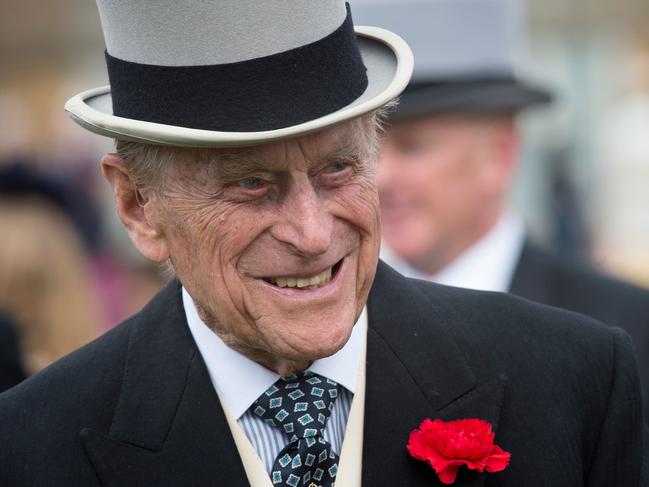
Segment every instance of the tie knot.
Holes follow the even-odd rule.
[[[320,436],[333,409],[334,403],[338,395],[338,386],[336,382],[311,372],[305,372],[280,378],[256,400],[252,407],[253,412],[272,426],[282,430],[294,441],[303,438],[309,438]]]

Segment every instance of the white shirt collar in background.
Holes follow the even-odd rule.
[[[383,242],[382,246],[381,257],[384,261],[406,276],[435,282],[451,286],[481,290],[507,292],[510,287],[511,281],[523,248],[525,235],[524,225],[520,218],[510,213],[504,213],[495,226],[481,239],[438,273],[434,275],[427,275],[416,270],[398,256]]]
[[[229,412],[236,419],[240,418],[259,396],[278,380],[280,376],[229,347],[214,333],[201,320],[191,297],[183,286],[182,291],[183,304],[189,328],[206,365],[211,380],[222,403],[226,405]],[[334,355],[315,361],[308,370],[317,373],[337,382],[354,394],[356,388],[357,372],[361,355],[363,341],[367,328],[367,314],[365,308],[354,327],[350,338],[344,347]]]

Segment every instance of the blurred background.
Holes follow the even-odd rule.
[[[134,251],[121,224],[117,221],[109,189],[100,176],[99,159],[112,148],[112,142],[77,127],[63,112],[64,101],[80,91],[107,84],[101,31],[95,2],[87,0],[0,0],[0,185],[0,305],[32,331],[21,331],[32,343],[27,368],[34,371],[58,357],[66,349],[86,341],[138,310],[166,282],[161,270],[145,262]],[[522,58],[524,77],[552,90],[557,99],[551,106],[526,113],[523,120],[525,146],[524,157],[512,198],[525,217],[531,234],[550,247],[570,256],[587,256],[613,274],[649,288],[649,18],[648,0],[529,0],[525,10],[527,41]],[[67,317],[63,325],[54,325],[57,314]],[[51,330],[70,329],[67,334]]]
[[[528,32],[528,42],[524,65],[527,75],[553,90],[557,97],[555,104],[539,113],[532,113],[524,122],[527,146],[515,198],[524,212],[531,231],[547,243],[564,252],[586,253],[610,272],[645,287],[649,285],[649,115],[649,2],[642,0],[622,0],[613,2],[606,0],[532,0],[527,3],[526,21]],[[575,218],[581,222],[572,226],[574,234],[566,228],[566,223]],[[567,198],[561,193],[566,191],[572,195]]]

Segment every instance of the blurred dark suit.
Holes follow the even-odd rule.
[[[21,364],[19,346],[13,323],[9,319],[6,315],[0,313],[0,392],[8,389],[25,379],[26,375]]]
[[[610,325],[625,329],[632,337],[636,351],[643,393],[645,399],[644,408],[645,422],[649,423],[649,291],[609,277],[587,266],[546,251],[526,241],[511,283],[510,292],[534,301],[582,313]]]

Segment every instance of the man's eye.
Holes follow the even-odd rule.
[[[244,189],[250,190],[254,190],[263,188],[264,184],[263,180],[257,177],[248,177],[238,182],[238,186]]]
[[[340,160],[332,163],[327,166],[326,171],[326,172],[330,173],[334,173],[344,171],[348,166],[348,164],[344,161]]]

